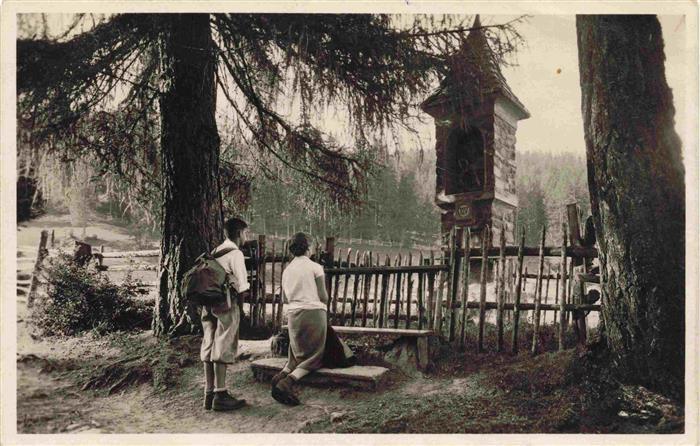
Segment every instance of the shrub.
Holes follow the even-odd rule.
[[[99,334],[119,330],[149,327],[152,310],[145,304],[140,304],[133,299],[138,293],[139,284],[133,281],[129,274],[122,285],[117,285],[111,282],[108,277],[91,266],[79,266],[68,255],[61,255],[49,261],[46,271],[47,283],[47,292],[44,298],[38,299],[32,311],[32,321],[42,335],[74,335],[91,329]]]

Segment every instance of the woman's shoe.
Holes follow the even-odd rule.
[[[294,387],[296,380],[292,376],[288,375],[280,380],[272,389],[271,393],[273,398],[280,403],[291,406],[295,406],[300,404],[299,398],[296,394]]]
[[[272,377],[271,382],[272,387],[275,387],[279,381],[288,376],[288,372],[282,371]]]

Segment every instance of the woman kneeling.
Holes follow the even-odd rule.
[[[327,331],[327,308],[328,296],[325,288],[323,267],[308,258],[309,244],[306,234],[296,233],[291,241],[289,248],[294,257],[284,271],[282,277],[282,294],[285,304],[290,342],[288,352],[288,361],[283,370],[272,379],[272,397],[283,404],[294,405],[300,404],[295,389],[295,383],[309,373],[322,367]]]

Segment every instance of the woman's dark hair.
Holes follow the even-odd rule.
[[[304,233],[300,232],[294,235],[290,241],[289,248],[290,252],[295,256],[301,256],[305,254],[309,246],[309,242],[307,237]]]
[[[227,237],[231,240],[233,240],[238,237],[240,237],[241,233],[244,229],[248,227],[247,223],[243,220],[239,218],[231,218],[225,222],[225,229]]]

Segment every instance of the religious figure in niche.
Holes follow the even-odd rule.
[[[448,156],[452,160],[448,187],[449,189],[448,193],[459,193],[477,191],[483,190],[484,182],[484,152],[482,135],[476,128],[469,128],[466,132],[461,129],[455,129],[450,135],[448,142]]]

